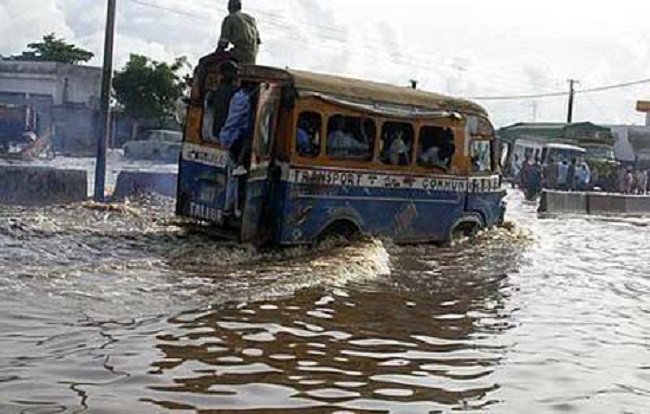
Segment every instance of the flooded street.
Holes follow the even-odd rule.
[[[452,247],[396,246],[387,241],[369,240],[345,247],[258,252],[185,231],[173,217],[169,200],[151,199],[105,208],[94,205],[39,209],[0,208],[0,413],[244,412],[253,413],[416,413],[461,411],[499,413],[544,412],[645,413],[650,405],[650,220],[582,218],[537,219],[535,207],[510,194],[508,214],[514,228],[494,230]]]

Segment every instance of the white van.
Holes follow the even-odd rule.
[[[541,143],[537,141],[527,140],[516,140],[512,153],[510,157],[509,169],[511,178],[518,177],[524,162],[528,160],[534,161],[537,160],[543,165],[551,163],[556,163],[560,161],[567,161],[569,164],[574,158],[580,161],[584,159],[587,151],[581,147],[567,144],[551,143]]]

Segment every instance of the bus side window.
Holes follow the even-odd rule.
[[[296,150],[299,155],[303,157],[317,157],[320,153],[322,119],[320,114],[315,112],[302,112],[299,117],[296,132]]]
[[[381,160],[383,164],[406,166],[411,165],[411,158],[413,151],[414,135],[414,129],[412,125],[407,123],[389,122],[383,123],[381,138]]]
[[[333,158],[342,159],[348,159],[370,161],[373,157],[373,151],[376,133],[376,127],[375,122],[371,119],[352,116],[335,115],[329,118],[328,125],[327,148],[327,155]]]
[[[454,132],[449,128],[427,126],[423,126],[420,131],[420,135],[418,153],[418,165],[430,168],[439,168],[446,169],[450,168],[452,159],[456,150],[454,140]]]
[[[487,172],[491,171],[492,163],[492,148],[491,141],[487,140],[473,140],[470,147],[470,153],[472,165],[472,172]]]

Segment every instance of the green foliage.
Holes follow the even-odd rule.
[[[27,44],[28,51],[24,51],[21,55],[12,56],[11,60],[30,61],[48,61],[72,64],[87,62],[94,57],[93,53],[78,47],[72,44],[66,43],[63,38],[56,38],[54,32],[43,36],[43,41]]]
[[[137,119],[152,118],[162,118],[173,113],[176,100],[182,96],[185,86],[184,80],[179,73],[183,67],[188,65],[186,58],[178,58],[171,64],[155,61],[141,55],[132,54],[128,62],[123,69],[116,74],[113,84],[116,99],[123,109],[125,113]]]

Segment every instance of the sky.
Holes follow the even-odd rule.
[[[536,94],[568,90],[568,78],[579,80],[578,90],[650,78],[650,3],[627,0],[600,2],[547,0],[540,2],[513,0],[398,0],[243,0],[244,10],[256,17],[263,41],[258,63],[267,65],[346,75],[407,86],[411,79],[418,80],[420,88],[450,95],[469,98]],[[169,61],[178,56],[187,56],[192,62],[215,49],[221,21],[227,12],[227,0],[117,0],[118,10],[116,45],[116,68],[122,67],[131,52]],[[0,0],[0,55],[20,53],[27,45],[51,31],[97,54],[90,64],[101,65],[106,0]],[[602,124],[642,124],[645,117],[634,110],[638,99],[650,99],[650,82],[638,86],[601,92],[582,93],[577,96],[574,121],[590,121]],[[479,100],[488,110],[497,127],[520,122],[565,122],[567,97],[502,101]]]

